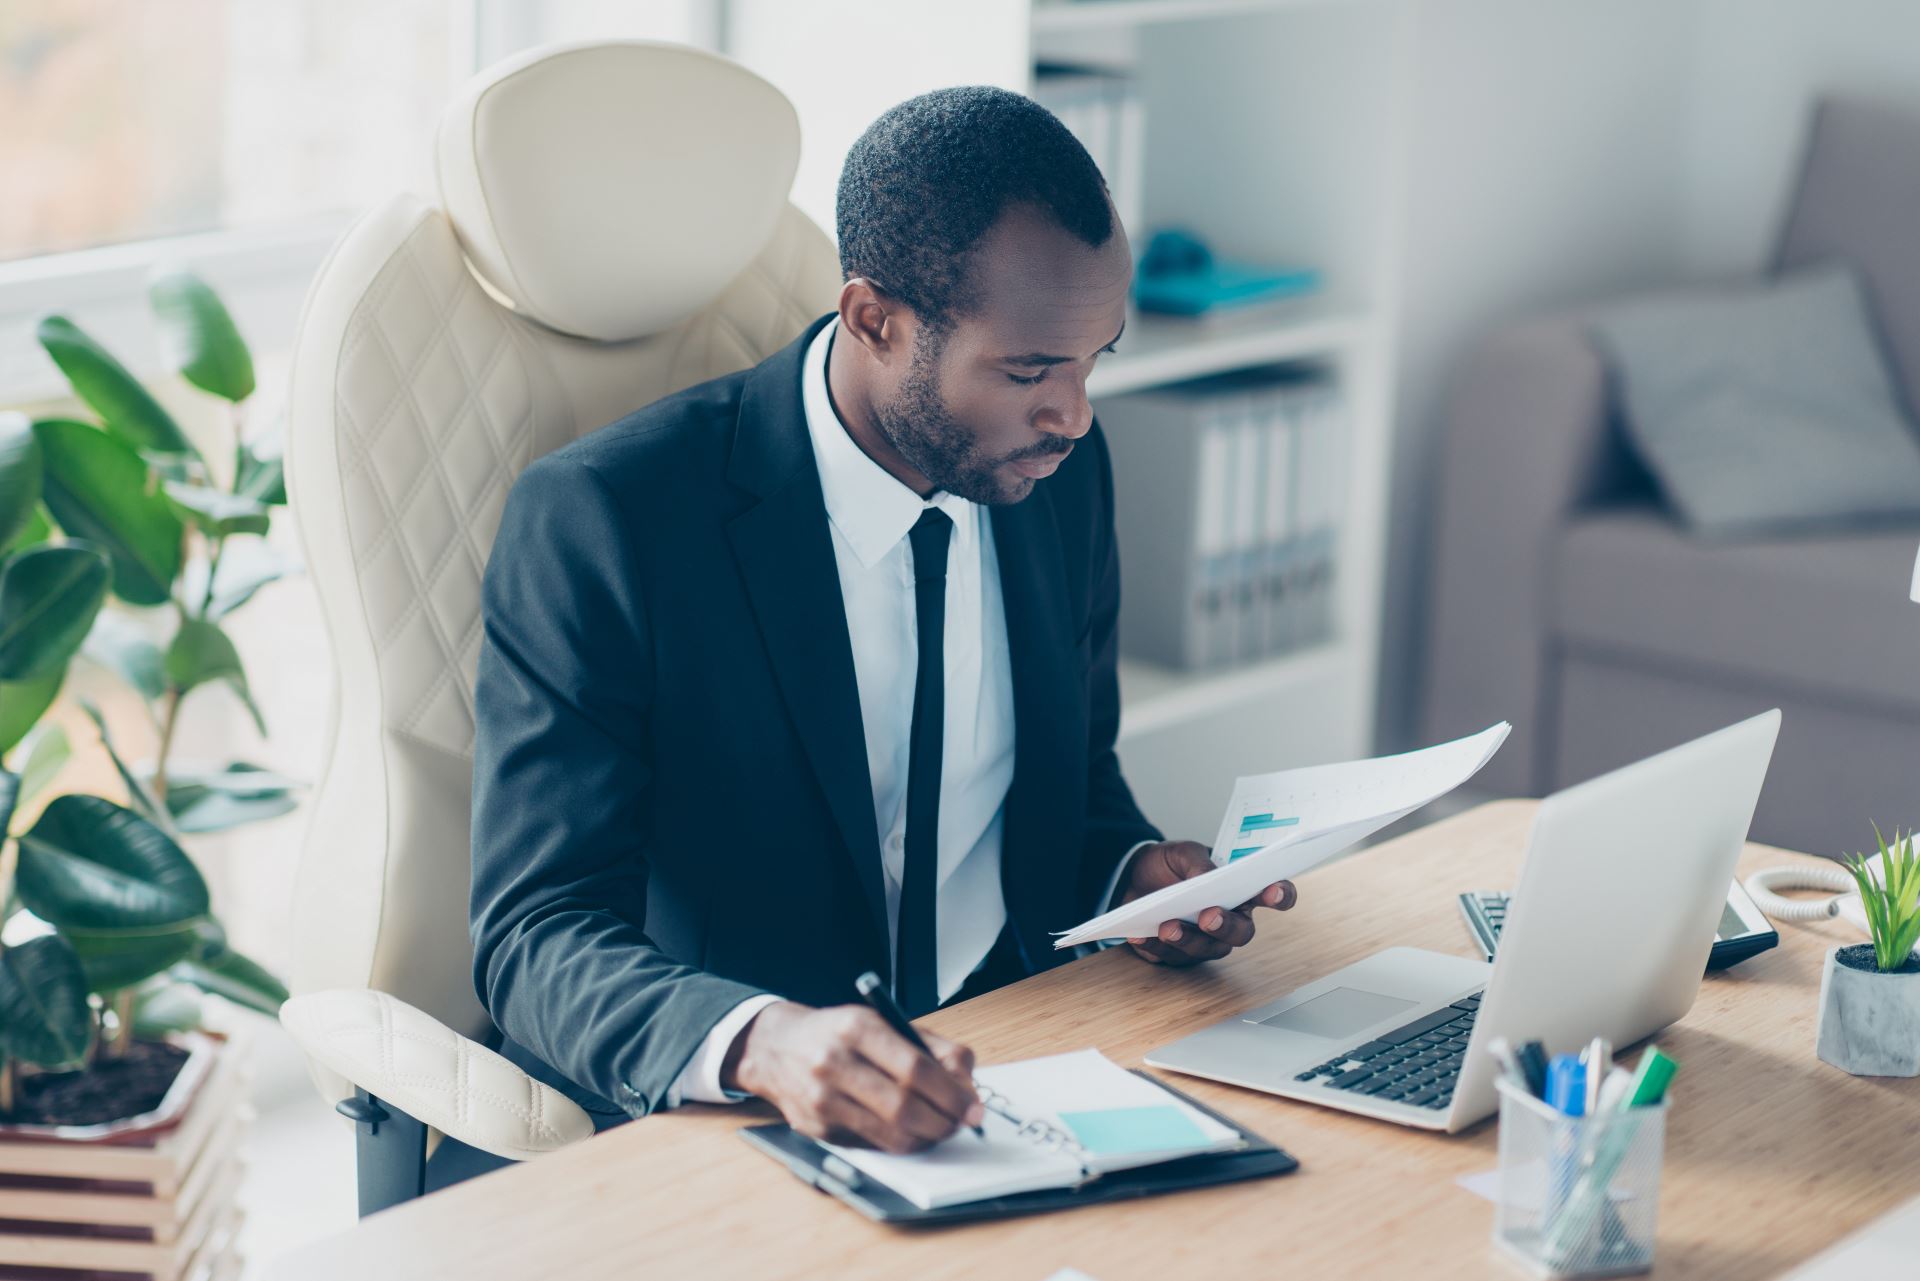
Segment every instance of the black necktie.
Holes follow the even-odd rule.
[[[935,892],[938,869],[938,825],[944,726],[944,632],[946,573],[952,520],[938,508],[927,508],[909,533],[914,571],[918,653],[911,727],[906,812],[905,855],[898,921],[895,995],[908,1017],[919,1017],[938,1006]]]

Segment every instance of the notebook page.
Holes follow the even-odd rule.
[[[943,1142],[912,1155],[900,1156],[869,1149],[820,1144],[862,1173],[889,1187],[924,1210],[1026,1191],[1069,1186],[1082,1178],[1082,1167],[1074,1158],[1018,1136],[1014,1123],[990,1111],[983,1122],[984,1139],[963,1128]]]
[[[1018,1115],[1050,1124],[1070,1135],[1083,1147],[1088,1168],[1101,1172],[1132,1168],[1200,1153],[1230,1150],[1243,1144],[1243,1136],[1153,1082],[1122,1069],[1095,1048],[976,1069],[979,1081],[1007,1098]]]

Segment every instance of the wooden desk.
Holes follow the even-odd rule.
[[[766,1106],[689,1107],[618,1128],[591,1141],[386,1212],[285,1262],[277,1281],[368,1281],[376,1277],[536,1278],[980,1278],[1038,1281],[1069,1265],[1103,1281],[1165,1281],[1165,1277],[1472,1277],[1517,1275],[1489,1243],[1493,1206],[1455,1185],[1456,1176],[1494,1166],[1496,1127],[1490,1120],[1452,1139],[1168,1073],[1169,1079],[1293,1152],[1302,1169],[1276,1179],[1012,1221],[916,1233],[877,1226],[802,1184],[729,1132],[772,1115]],[[1820,1063],[1814,1053],[1818,982],[1824,952],[1850,937],[1843,923],[1781,927],[1782,945],[1706,982],[1691,1013],[1658,1038],[1682,1064],[1669,1125],[1659,1218],[1656,1276],[1694,1280],[1771,1278],[1908,1197],[1920,1147],[1920,1080],[1857,1079]],[[1226,962],[1180,972],[1147,966],[1117,948],[931,1016],[930,1027],[971,1044],[985,1063],[1093,1046],[1130,1068],[1150,1049],[1394,943],[1474,955],[1453,894],[1510,885],[1518,867],[1534,802],[1489,804],[1306,876],[1299,906],[1284,916],[1263,912],[1257,940]],[[1800,857],[1753,845],[1742,872]]]

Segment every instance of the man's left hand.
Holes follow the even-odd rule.
[[[1128,939],[1133,952],[1151,963],[1184,966],[1220,958],[1252,939],[1255,928],[1251,912],[1256,905],[1286,911],[1297,901],[1297,891],[1291,882],[1281,881],[1268,885],[1260,894],[1233,908],[1208,907],[1198,915],[1197,924],[1172,919],[1161,923],[1156,937]],[[1121,904],[1215,869],[1207,847],[1191,840],[1150,844],[1136,851],[1122,880]]]

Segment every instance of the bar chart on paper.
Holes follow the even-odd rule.
[[[1285,829],[1298,827],[1300,821],[1298,816],[1277,814],[1270,811],[1242,814],[1238,820],[1237,839],[1224,861],[1230,862],[1254,853],[1279,839]]]

